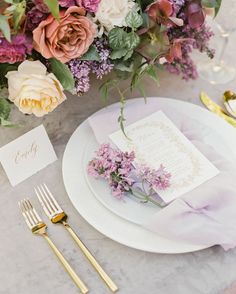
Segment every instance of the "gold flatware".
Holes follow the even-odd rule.
[[[74,240],[95,269],[103,280],[105,282],[112,292],[115,292],[119,289],[116,285],[96,260],[89,250],[76,234],[70,226],[67,221],[67,216],[54,197],[48,188],[46,184],[44,184],[39,186],[34,189],[37,196],[42,206],[44,211],[53,224],[59,223],[63,224]]]
[[[229,90],[230,91],[225,91],[223,95],[223,97],[224,105],[228,112],[232,117],[236,118],[236,94],[233,92]]]
[[[61,253],[49,237],[46,231],[47,227],[47,226],[41,219],[29,200],[25,199],[21,201],[20,200],[19,204],[22,214],[29,228],[32,232],[33,233],[44,237],[58,258],[75,283],[79,288],[83,294],[84,294],[88,293],[88,289],[86,286],[74,271]]]
[[[201,100],[204,105],[212,112],[219,116],[225,120],[234,127],[236,127],[236,120],[228,115],[226,111],[224,109],[209,98],[206,93],[202,92],[200,95]]]

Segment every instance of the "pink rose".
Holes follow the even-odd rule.
[[[85,15],[86,12],[84,8],[75,6],[71,6],[66,10],[60,12],[60,19],[56,20],[52,15],[49,15],[46,20],[42,21],[37,28],[33,31],[34,49],[41,53],[43,57],[48,58],[54,57],[64,63],[69,61],[74,58],[78,58],[85,54],[88,50],[93,41],[96,34],[96,26]]]
[[[97,12],[98,6],[101,1],[102,0],[75,0],[77,4],[78,5],[85,8],[88,12]]]

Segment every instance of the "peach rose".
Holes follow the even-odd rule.
[[[6,76],[8,81],[9,100],[13,102],[17,106],[21,112],[28,114],[33,114],[38,117],[40,117],[51,112],[61,103],[67,99],[63,91],[62,85],[60,83],[53,73],[47,73],[47,68],[39,61],[32,61],[26,60],[20,64],[17,71],[9,71]]]
[[[60,19],[56,20],[51,14],[48,18],[40,23],[38,27],[33,31],[34,49],[41,53],[45,58],[50,58],[54,57],[64,63],[74,58],[78,58],[87,52],[89,48],[93,41],[96,34],[96,26],[85,15],[86,12],[84,8],[80,7],[73,6],[65,10],[60,12]]]

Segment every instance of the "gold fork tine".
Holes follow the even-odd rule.
[[[29,221],[33,227],[35,224],[37,224],[37,219],[36,221],[31,212],[32,211],[30,211],[26,201],[26,199],[24,199],[22,203],[22,204],[24,211],[24,212],[26,216],[29,220]]]
[[[28,199],[25,199],[24,202],[26,209],[26,211],[29,215],[30,213],[30,215],[33,220],[34,224],[36,224],[41,221],[39,217],[37,218],[36,214],[34,213],[33,208],[31,204]]]
[[[67,261],[49,237],[46,232],[46,228],[47,228],[46,224],[43,222],[29,200],[25,199],[18,203],[23,216],[28,226],[34,234],[37,234],[43,236],[46,240],[60,261],[71,277],[75,283],[79,288],[83,294],[84,294],[88,293],[88,289],[81,279],[78,276],[71,267]]]
[[[45,188],[48,193],[48,196],[50,196],[51,200],[55,205],[56,209],[57,207],[58,212],[59,210],[62,211],[61,207],[60,206],[54,197],[45,183],[43,184]]]
[[[48,204],[44,197],[44,196],[41,191],[40,189],[39,191],[39,187],[35,188],[34,189],[36,194],[38,198],[40,203],[43,207],[45,211],[45,212],[47,215],[51,215],[51,209]]]
[[[55,205],[51,199],[50,198],[48,194],[45,190],[43,186],[41,185],[40,187],[43,195],[44,195],[45,200],[51,208],[53,212],[56,212],[57,209]]]
[[[18,204],[22,213],[23,216],[29,228],[31,229],[33,225],[33,223],[30,216],[27,214],[26,214],[23,201],[19,201],[21,202],[18,202]]]
[[[39,185],[35,191],[39,190],[41,192],[40,195],[36,191],[36,193],[43,208],[46,214],[50,219],[52,223],[60,223],[64,225],[64,226],[70,234],[81,250],[95,269],[103,280],[111,290],[113,292],[117,292],[118,288],[107,273],[106,273],[86,246],[75,233],[66,220],[67,216],[55,199],[53,195],[50,191],[46,184],[44,184],[44,188],[41,184],[41,188],[40,190]],[[52,212],[49,207],[50,203],[53,203],[54,207],[57,211]]]

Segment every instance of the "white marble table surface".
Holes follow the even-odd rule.
[[[46,181],[53,189],[59,201],[69,215],[70,222],[75,229],[104,267],[111,275],[119,286],[121,294],[220,294],[236,280],[236,249],[226,252],[218,246],[212,248],[193,253],[174,255],[153,254],[135,250],[119,244],[109,239],[98,232],[85,221],[75,210],[66,194],[63,183],[61,167],[63,153],[67,142],[71,135],[78,125],[90,115],[104,106],[99,96],[97,81],[92,90],[86,95],[82,97],[68,96],[68,100],[51,114],[40,119],[30,116],[25,116],[16,110],[12,112],[12,120],[19,121],[20,127],[5,129],[0,128],[0,147],[35,127],[43,123],[49,135],[59,159],[53,164],[14,188],[11,187],[5,174],[0,167],[0,212],[1,216],[0,261],[0,294],[48,294],[63,293],[74,294],[79,292],[57,260],[43,238],[32,235],[26,226],[19,212],[17,202],[24,197],[29,197],[37,209],[42,212],[38,202],[33,192],[33,187],[39,183]],[[152,81],[146,80],[147,94],[151,96],[172,97],[200,105],[199,96],[200,89],[208,92],[212,98],[219,102],[223,91],[227,89],[236,89],[236,80],[226,85],[213,86],[201,79],[187,83],[177,77],[162,72],[161,77],[161,85],[158,89]],[[65,256],[91,289],[90,293],[99,294],[109,293],[106,287],[97,276],[66,231],[60,226],[49,225],[49,232]],[[227,55],[227,59],[236,66],[236,57],[232,46]],[[112,93],[113,98],[109,100],[109,104],[117,101],[116,95]],[[129,94],[129,98],[139,96],[136,92]],[[47,218],[42,213],[43,219]]]

